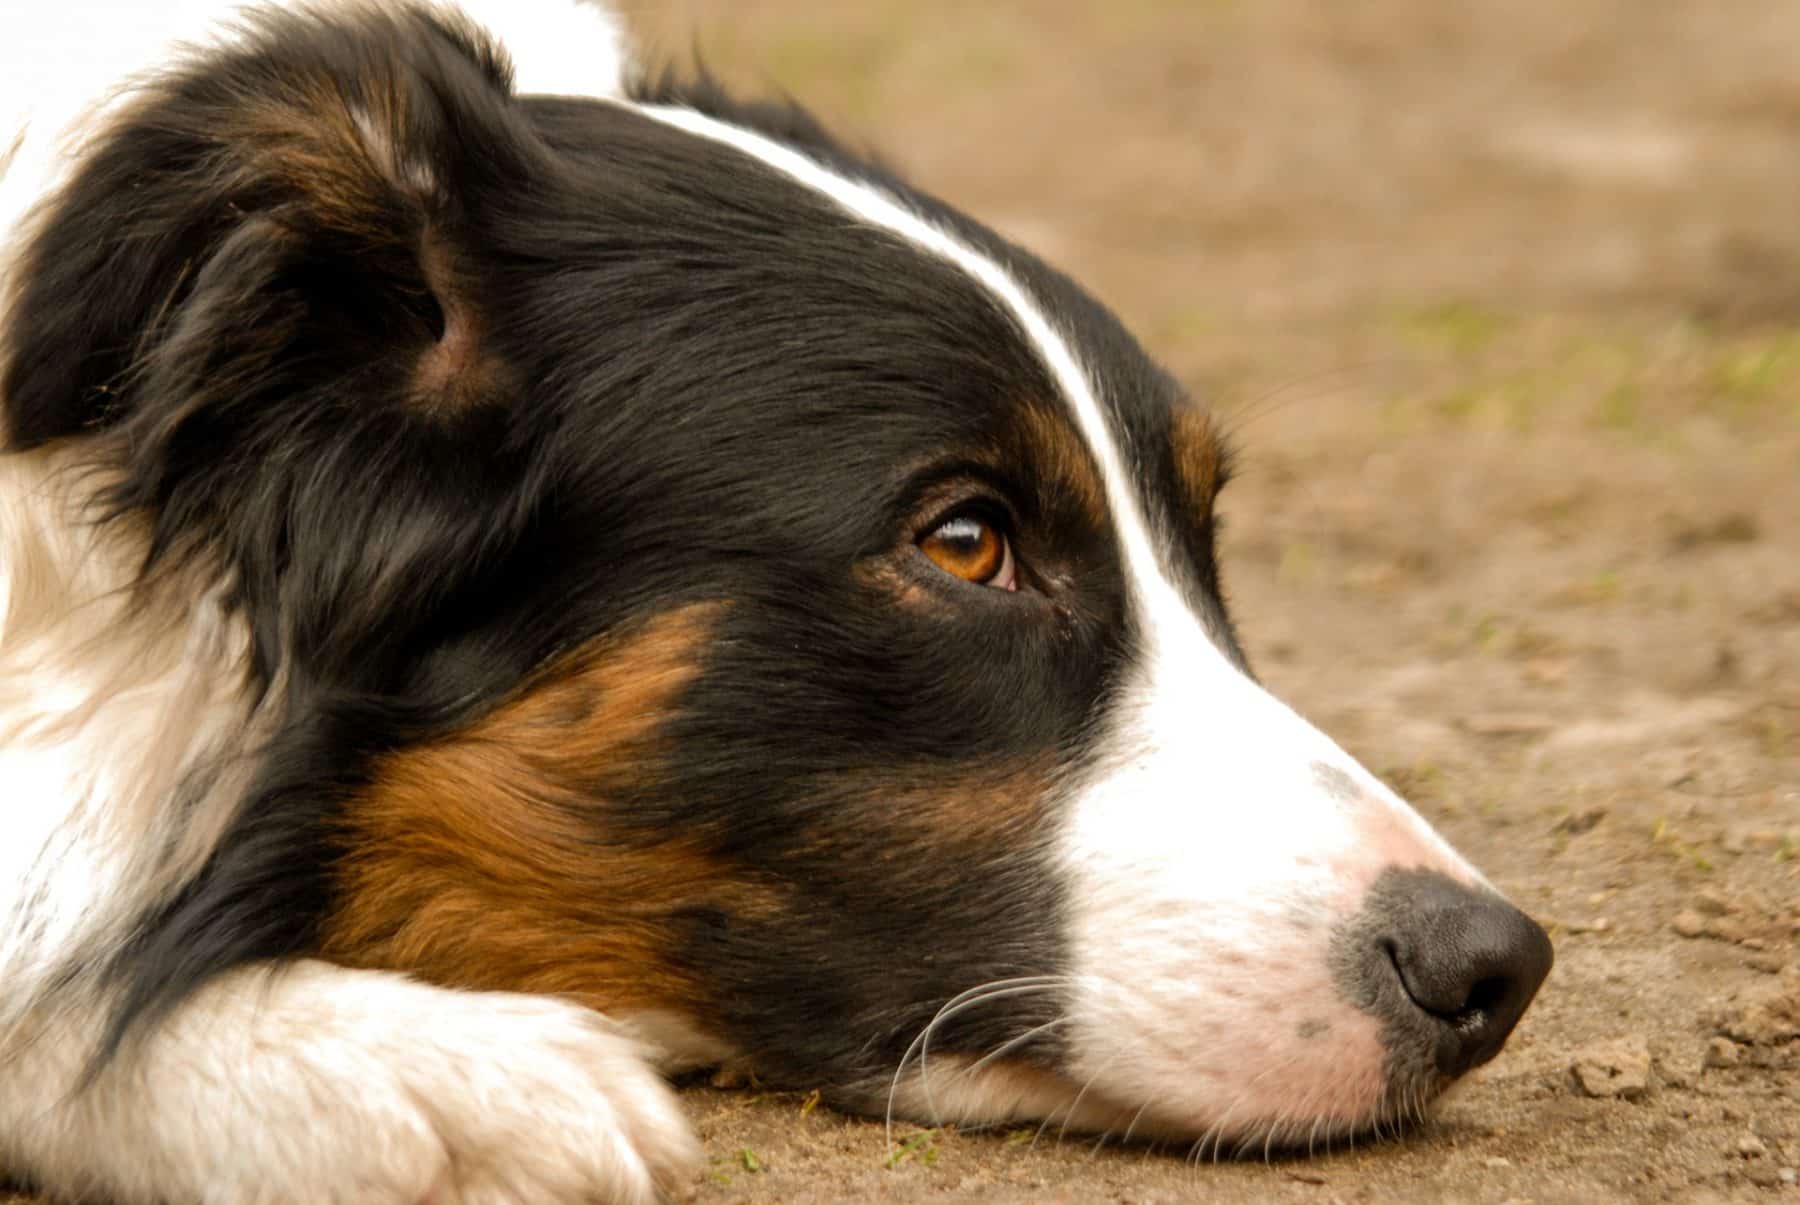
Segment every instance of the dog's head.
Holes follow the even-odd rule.
[[[1030,1117],[1231,1139],[1324,1136],[1391,1122],[1497,1051],[1549,968],[1548,941],[1382,784],[1256,683],[1231,632],[1215,566],[1215,508],[1229,460],[1216,424],[1091,297],[1023,250],[845,151],[796,110],[735,104],[710,85],[657,83],[597,99],[517,96],[501,52],[455,18],[396,11],[270,19],[146,87],[89,147],[13,264],[3,392],[14,447],[83,441],[109,520],[145,531],[151,576],[194,567],[230,585],[271,729],[253,785],[204,876],[155,920],[125,961],[135,1009],[150,1009],[231,961],[308,952],[459,984],[572,994],[695,1059],[736,1052],[772,1081],[824,1087],[846,1104],[972,1119]]]

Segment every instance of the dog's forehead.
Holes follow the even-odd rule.
[[[1004,320],[996,329],[1031,364],[1033,404],[1012,406],[1013,427],[1024,433],[1034,457],[1051,464],[1081,462],[1081,471],[1065,475],[1090,490],[1088,510],[1103,515],[1119,542],[1128,577],[1163,580],[1177,540],[1170,535],[1207,515],[1222,479],[1225,454],[1216,423],[1143,350],[1113,315],[1070,279],[943,204],[912,193],[880,171],[847,170],[800,145],[685,105],[617,101],[644,117],[711,144],[730,149],[756,169],[774,173],[937,269],[963,293],[973,291]],[[991,358],[1002,349],[991,344],[976,350],[979,358]]]

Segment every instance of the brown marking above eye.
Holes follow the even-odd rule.
[[[961,513],[939,523],[919,541],[919,547],[932,562],[945,572],[970,583],[1005,590],[1016,590],[1016,570],[1010,541],[1006,534],[993,523],[977,515]]]
[[[1216,494],[1224,482],[1226,457],[1216,423],[1209,412],[1197,406],[1190,405],[1177,408],[1171,415],[1169,427],[1170,455],[1181,506],[1192,521],[1201,522],[1210,514]]]
[[[1031,476],[1062,500],[1076,507],[1091,527],[1098,529],[1107,526],[1109,509],[1105,496],[1105,489],[1092,455],[1069,415],[1059,407],[1040,401],[1034,401],[1021,408],[1017,427],[1022,453]]]

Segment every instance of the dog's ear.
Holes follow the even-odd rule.
[[[424,9],[367,7],[347,18],[281,14],[252,17],[237,42],[151,82],[89,147],[69,184],[52,201],[18,264],[1,390],[14,447],[88,438],[114,483],[105,499],[111,509],[149,517],[153,563],[204,552],[237,580],[267,659],[296,652],[365,658],[377,619],[432,606],[462,567],[494,554],[507,515],[517,524],[523,443],[511,367],[489,332],[492,201],[552,167],[512,100],[507,62],[478,32]]]

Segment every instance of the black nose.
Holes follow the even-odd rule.
[[[1380,941],[1411,1004],[1442,1023],[1436,1050],[1437,1067],[1446,1076],[1457,1076],[1492,1059],[1500,1050],[1552,967],[1553,949],[1545,931],[1522,912],[1495,894],[1466,887],[1434,874],[1414,884],[1405,908],[1394,912]]]

